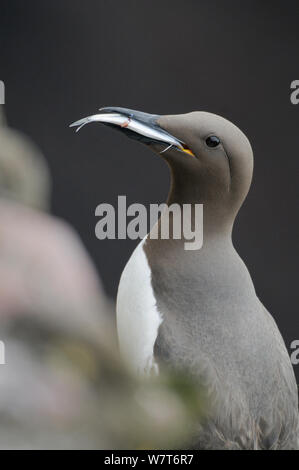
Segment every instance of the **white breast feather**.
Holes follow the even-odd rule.
[[[158,373],[158,367],[154,360],[153,348],[157,337],[159,326],[163,320],[157,309],[151,282],[151,272],[146,255],[143,248],[146,238],[139,243],[124,269],[120,281],[117,298],[117,326],[121,356],[135,372],[143,374]]]

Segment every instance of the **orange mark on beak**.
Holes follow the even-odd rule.
[[[190,154],[191,156],[195,156],[193,152],[188,148],[183,148],[183,151],[186,153]]]

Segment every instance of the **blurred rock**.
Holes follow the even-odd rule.
[[[49,207],[51,182],[47,165],[45,159],[33,143],[19,133],[3,125],[0,129],[0,215],[2,222],[0,229],[0,274],[3,280],[0,286],[0,316],[2,323],[10,317],[28,312],[45,317],[50,307],[50,317],[53,322],[63,322],[75,325],[80,324],[80,328],[88,328],[94,332],[94,326],[110,316],[111,321],[112,303],[106,297],[99,277],[84,247],[75,231],[63,221],[40,211]],[[82,313],[87,309],[90,317],[86,319]]]
[[[16,316],[24,316],[28,313],[33,314],[42,322],[46,318],[47,322],[67,326],[75,331],[87,331],[98,335],[104,318],[112,312],[111,304],[106,298],[100,281],[94,268],[83,246],[74,231],[65,223],[55,218],[13,202],[4,199],[0,200],[0,276],[2,280],[0,284],[0,316],[2,327],[7,323],[14,321]],[[85,310],[89,312],[88,316],[84,315]]]
[[[4,197],[18,201],[22,201],[23,204],[39,209],[47,209],[49,206],[50,190],[50,181],[48,168],[44,159],[38,150],[32,142],[21,134],[6,127],[0,127],[0,197]]]

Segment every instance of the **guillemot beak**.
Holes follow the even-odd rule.
[[[76,132],[77,132],[84,126],[92,122],[99,122],[113,127],[123,132],[129,137],[142,142],[148,145],[153,144],[165,145],[165,149],[160,153],[163,153],[171,147],[183,152],[193,155],[193,154],[186,144],[160,127],[157,122],[160,116],[120,107],[106,107],[99,109],[100,113],[83,118],[71,124],[70,127],[77,127]]]

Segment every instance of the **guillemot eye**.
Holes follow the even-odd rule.
[[[206,138],[206,143],[208,147],[217,147],[220,143],[220,139],[216,136],[213,135]]]

